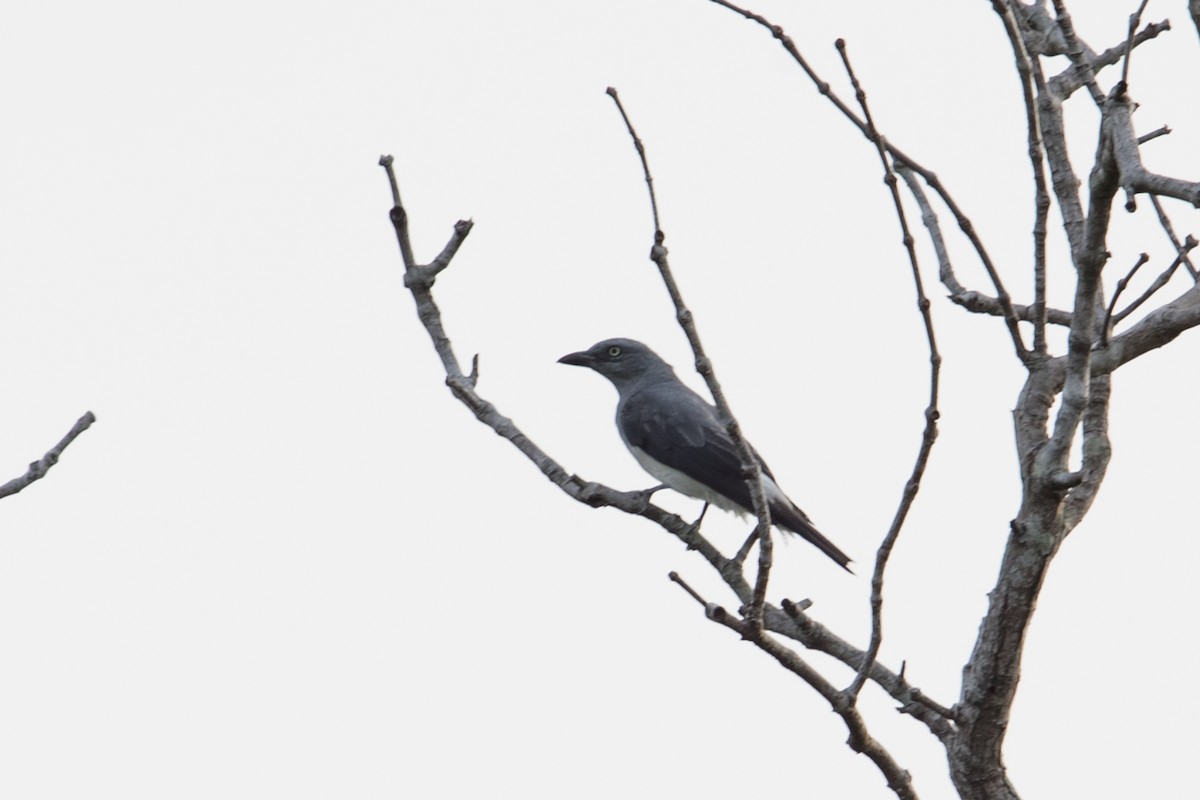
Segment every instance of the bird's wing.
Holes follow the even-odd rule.
[[[628,396],[620,406],[617,419],[623,438],[629,446],[639,448],[656,461],[682,473],[732,501],[750,513],[754,507],[749,488],[742,476],[740,462],[733,442],[720,422],[715,408],[682,384],[664,383],[645,388]],[[817,530],[806,514],[779,489],[769,469],[759,454],[750,448],[769,484],[768,497],[773,523],[807,540],[848,571],[849,557]]]
[[[644,388],[627,398],[620,408],[617,419],[623,437],[630,446],[639,448],[652,458],[666,466],[678,471],[749,510],[753,507],[748,488],[741,474],[740,463],[732,441],[719,421],[716,410],[699,396],[681,384],[662,384]],[[761,470],[770,475],[766,465],[758,458]]]

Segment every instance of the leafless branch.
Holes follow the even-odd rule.
[[[1200,209],[1200,183],[1183,180],[1150,172],[1143,167],[1131,119],[1132,103],[1124,91],[1124,84],[1118,84],[1105,108],[1102,124],[1108,137],[1119,174],[1119,182],[1126,195],[1125,207],[1128,212],[1136,210],[1135,194],[1140,193],[1163,195],[1186,201]]]
[[[1113,314],[1117,301],[1129,282],[1140,268],[1149,261],[1149,255],[1143,252],[1126,275],[1118,281],[1107,309],[1101,332],[1100,347],[1107,346],[1109,335],[1113,322]]]
[[[1041,141],[1051,173],[1051,183],[1059,208],[1073,261],[1078,262],[1083,248],[1084,228],[1084,215],[1079,190],[1080,183],[1069,156],[1062,109],[1063,95],[1047,85],[1038,59],[1023,59],[1019,45],[1012,42],[1013,9],[1021,32],[1020,41],[1028,43],[1045,34],[1031,32],[1030,25],[1044,26],[1055,32],[1065,52],[1066,44],[1057,25],[1040,6],[1023,4],[1014,0],[1008,0],[1007,5],[998,8],[994,1],[993,6],[1001,18],[1017,59],[1026,61],[1037,92],[1037,122]]]
[[[654,214],[655,231],[651,259],[656,264],[676,310],[676,317],[693,350],[697,370],[704,379],[713,397],[721,421],[733,440],[743,474],[750,491],[754,512],[758,520],[756,531],[759,547],[759,559],[754,592],[748,615],[752,627],[761,631],[763,620],[763,610],[773,555],[770,512],[762,482],[762,472],[750,446],[745,439],[725,397],[710,360],[705,353],[692,312],[687,308],[669,266],[667,249],[664,244],[666,234],[660,229],[652,179],[643,144],[637,134],[615,88],[609,87],[607,92],[617,106],[641,160]]]
[[[1128,101],[1119,86],[1103,104],[1100,141],[1090,180],[1090,192],[1083,251],[1076,263],[1076,292],[1068,344],[1066,379],[1054,429],[1046,445],[1038,454],[1037,474],[1052,480],[1066,469],[1068,454],[1086,405],[1087,392],[1101,271],[1107,259],[1106,239],[1111,215],[1111,206],[1118,184],[1118,170],[1110,152],[1107,120],[1117,106],[1125,106]],[[1061,0],[1055,0],[1056,9],[1061,7]]]
[[[864,720],[852,702],[841,692],[795,652],[746,620],[739,619],[718,604],[707,601],[674,572],[668,576],[703,607],[707,618],[730,629],[753,643],[806,683],[825,699],[842,719],[850,734],[847,744],[855,751],[866,755],[884,776],[890,789],[902,800],[918,800],[909,772],[901,767],[884,747],[871,736]]]
[[[939,278],[949,291],[948,298],[954,303],[971,312],[1001,317],[1005,316],[1006,312],[997,298],[966,289],[959,282],[954,272],[940,227],[940,223],[914,173],[909,169],[898,164],[896,171],[905,181],[922,213],[922,220],[928,231],[939,265]],[[1047,323],[1068,327],[1071,323],[1070,312],[1049,307],[1046,311]],[[1033,306],[1012,304],[1011,308],[1018,320],[1033,323],[1038,317],[1038,310]]]
[[[993,0],[993,9],[1001,17],[1013,51],[1026,111],[1028,153],[1035,183],[1034,264],[1034,328],[1033,349],[1035,353],[1045,354],[1047,350],[1046,331],[1047,320],[1046,293],[1046,249],[1047,221],[1050,203],[1043,160],[1043,149],[1033,66],[1020,32],[1016,16],[1001,0]]]
[[[1107,348],[1096,352],[1092,369],[1093,375],[1108,374],[1122,365],[1169,343],[1185,331],[1200,325],[1200,284],[1197,284],[1172,301],[1150,312],[1125,332],[1111,339]]]
[[[868,129],[870,141],[874,144],[884,172],[902,234],[902,240],[911,268],[918,306],[926,334],[930,357],[930,380],[929,401],[924,413],[925,425],[916,460],[890,527],[878,549],[872,577],[870,604],[871,610],[871,634],[866,654],[852,682],[845,691],[846,702],[854,706],[881,648],[883,633],[882,620],[883,582],[886,565],[919,489],[937,433],[938,397],[941,357],[938,351],[929,301],[925,293],[913,239],[898,187],[897,179],[888,157],[885,141],[874,121],[863,89],[852,67],[844,40],[838,38],[836,46],[854,91]]]
[[[1137,139],[1137,144],[1141,145],[1160,137],[1168,135],[1173,131],[1166,125],[1164,125],[1159,128],[1146,134],[1141,135]]]
[[[574,500],[596,508],[609,507],[650,520],[680,540],[688,549],[697,551],[721,577],[743,605],[752,604],[754,591],[743,575],[741,562],[726,557],[700,533],[697,526],[652,504],[644,491],[623,492],[569,473],[528,438],[516,425],[476,392],[478,361],[476,356],[471,376],[463,376],[441,322],[440,313],[431,295],[431,282],[415,278],[406,282],[417,303],[418,314],[446,368],[446,382],[456,398],[470,409],[480,421],[512,444],[553,483]],[[823,652],[855,669],[862,663],[863,653],[815,622],[801,615],[801,623],[767,603],[764,607],[765,628],[801,641],[807,647]],[[944,705],[936,703],[895,673],[876,663],[869,676],[902,705],[901,710],[924,723],[941,737],[950,729],[951,714]],[[402,206],[390,212],[403,255],[409,253],[406,265],[420,273],[407,242],[406,214]],[[470,228],[459,222],[443,255],[448,253],[443,270]],[[399,196],[391,157],[382,157],[380,161],[393,188],[393,203]]]
[[[1192,264],[1188,255],[1191,248],[1185,249],[1178,239],[1170,219],[1157,196],[1151,195],[1151,200],[1161,225],[1175,249],[1176,253],[1183,256],[1182,261],[1194,281],[1200,280],[1200,274]]]
[[[1082,422],[1082,462],[1080,483],[1069,494],[1064,504],[1064,536],[1072,531],[1084,517],[1094,501],[1112,455],[1112,449],[1108,434],[1108,414],[1111,392],[1111,375],[1100,375],[1093,378],[1090,384],[1087,405]]]
[[[56,464],[64,451],[78,436],[92,425],[96,419],[92,412],[88,411],[75,423],[65,436],[40,459],[30,464],[26,473],[19,477],[15,478],[0,486],[0,498],[18,493],[36,481],[44,477],[48,470]]]
[[[1070,15],[1066,9],[1064,0],[1053,0],[1056,16],[1056,21],[1059,29],[1067,46],[1067,54],[1078,71],[1082,85],[1087,89],[1094,102],[1099,106],[1104,102],[1104,94],[1096,83],[1092,58],[1076,35]]]
[[[1136,12],[1130,16],[1123,60],[1121,78],[1121,83],[1128,86],[1128,79],[1130,62],[1133,49],[1133,44],[1136,32],[1140,23],[1141,16],[1144,11],[1147,4],[1148,0],[1142,0]]]
[[[1083,86],[1082,73],[1074,64],[1048,82],[1055,94],[1064,100]],[[1090,60],[1093,72],[1097,73],[1103,68],[1117,63],[1126,53],[1126,42],[1121,43],[1102,52]],[[1135,35],[1133,42],[1134,48],[1171,29],[1169,19],[1156,23],[1150,23]]]
[[[958,225],[974,248],[995,288],[997,298],[1005,312],[1004,318],[1018,356],[1024,362],[1028,361],[1029,353],[1022,340],[1009,295],[991,258],[978,235],[970,218],[966,216],[935,173],[925,167],[899,148],[888,142],[887,151],[899,164],[917,173],[939,196],[953,215]],[[869,139],[867,124],[820,78],[781,27],[772,23],[764,17],[725,0],[710,1],[736,13],[768,30],[780,43],[806,74],[820,92],[853,124]]]
[[[409,240],[406,211],[401,203],[391,156],[383,156],[378,163],[385,168],[391,186],[394,204],[390,214],[406,269],[405,282],[416,302],[418,316],[429,335],[446,371],[446,383],[456,398],[470,409],[480,421],[512,444],[536,466],[549,480],[574,499],[594,507],[609,506],[650,520],[702,555],[744,603],[750,601],[751,589],[743,578],[739,567],[723,555],[688,522],[652,504],[645,492],[622,492],[569,473],[527,437],[524,432],[476,392],[478,361],[473,359],[472,374],[464,375],[443,326],[440,313],[431,293],[434,277],[446,268],[471,229],[471,223],[463,220],[457,223],[447,245],[432,264],[423,266],[416,263]]]
[[[1185,249],[1177,255],[1167,269],[1160,273],[1145,291],[1120,312],[1111,317],[1111,323],[1114,327],[1147,301],[1150,297],[1167,284],[1179,265],[1185,261],[1187,253],[1197,245],[1197,241],[1189,235]]]
[[[995,316],[1004,316],[1004,312],[996,298],[976,292],[968,291],[958,296],[950,295],[949,299],[956,304],[971,312]],[[1071,312],[1051,307],[1046,309],[1046,322],[1050,324],[1066,327],[1071,327]],[[1039,317],[1037,308],[1032,305],[1015,304],[1012,307],[1019,320],[1032,323]]]
[[[782,612],[768,604],[766,611],[766,629],[800,642],[808,649],[826,654],[856,671],[862,668],[866,655],[865,651],[852,645],[806,614],[800,604],[784,599],[781,603]],[[931,732],[943,741],[954,732],[954,714],[952,710],[928,697],[920,690],[909,683],[903,675],[876,663],[870,667],[870,678],[892,697],[901,703],[900,711],[910,715],[927,725]]]

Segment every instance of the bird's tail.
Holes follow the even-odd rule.
[[[772,522],[785,530],[796,534],[812,544],[848,572],[853,573],[849,566],[851,559],[820,532],[815,527],[804,512],[791,503],[784,504],[773,501],[770,507]]]

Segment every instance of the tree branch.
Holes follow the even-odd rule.
[[[1123,83],[1114,88],[1115,102],[1106,103],[1104,121],[1110,140],[1112,151],[1119,173],[1119,184],[1126,194],[1126,211],[1136,211],[1135,195],[1140,192],[1167,196],[1186,201],[1200,209],[1200,183],[1183,180],[1150,172],[1142,164],[1138,145],[1131,118],[1132,104],[1125,93]]]
[[[890,789],[902,800],[918,800],[909,772],[901,767],[881,744],[871,736],[864,720],[852,703],[841,692],[795,652],[746,620],[740,620],[716,603],[706,602],[703,597],[689,586],[675,572],[668,576],[703,607],[707,618],[730,629],[753,643],[810,686],[828,702],[845,723],[850,735],[847,743],[856,752],[866,755],[876,766],[884,776]]]
[[[696,368],[705,381],[712,395],[721,421],[734,443],[744,478],[750,491],[754,512],[757,519],[756,535],[759,547],[759,559],[754,591],[748,614],[748,620],[753,628],[761,630],[763,623],[763,611],[773,554],[770,511],[762,481],[762,472],[752,450],[742,434],[739,425],[725,397],[710,360],[705,353],[692,312],[687,308],[669,266],[667,249],[664,245],[665,234],[660,227],[652,179],[644,147],[622,105],[616,89],[609,87],[606,93],[612,98],[620,113],[641,160],[654,214],[655,231],[651,259],[656,264],[676,310],[676,317],[693,350]]]
[[[1187,263],[1187,253],[1199,243],[1189,234],[1185,245],[1166,270],[1161,273],[1142,294],[1128,305],[1125,309],[1113,316],[1112,322],[1114,326],[1122,321],[1148,300],[1151,296],[1168,283],[1173,274],[1181,263]]]
[[[1097,107],[1103,104],[1105,97],[1096,82],[1093,62],[1094,54],[1082,44],[1075,33],[1070,15],[1067,11],[1063,0],[1053,0],[1058,28],[1067,46],[1067,55],[1075,66],[1081,83],[1088,91]]]
[[[1006,312],[997,298],[966,289],[959,282],[954,272],[940,227],[940,223],[914,173],[909,168],[897,165],[897,173],[903,178],[922,213],[922,220],[928,231],[939,265],[939,278],[949,291],[948,300],[971,312],[1003,317]],[[1068,327],[1071,323],[1070,312],[1053,308],[1046,308],[1046,319],[1048,323]],[[1010,304],[1014,314],[1020,321],[1033,322],[1038,318],[1037,309],[1033,306]]]
[[[1082,422],[1083,435],[1081,480],[1078,486],[1070,492],[1064,504],[1063,516],[1064,536],[1070,533],[1084,517],[1094,501],[1112,455],[1112,448],[1108,433],[1108,415],[1111,392],[1111,375],[1094,376],[1090,384],[1087,405]]]
[[[1169,303],[1150,312],[1123,334],[1113,337],[1106,349],[1095,352],[1092,375],[1110,374],[1124,364],[1152,350],[1159,348],[1172,341],[1185,331],[1200,325],[1200,284],[1197,284]]]
[[[1176,252],[1182,259],[1183,263],[1194,281],[1200,280],[1200,273],[1192,264],[1188,255],[1191,249],[1180,243],[1170,219],[1163,208],[1162,204],[1157,196],[1151,194],[1151,201],[1161,225],[1172,244]],[[1187,241],[1192,241],[1190,234]]]
[[[1029,360],[1029,352],[1023,343],[1009,296],[993,263],[969,218],[964,214],[935,173],[923,166],[896,146],[886,142],[887,152],[901,165],[919,174],[940,197],[954,216],[959,226],[974,248],[995,288],[997,298],[1005,312],[1004,316],[1016,353],[1023,363]],[[833,91],[828,83],[820,79],[790,38],[781,27],[772,23],[764,17],[735,5],[727,0],[710,0],[716,4],[722,6],[767,29],[779,42],[815,85],[819,92],[829,100],[837,109],[869,139],[869,133],[866,122],[858,117],[848,105]]]
[[[844,40],[838,39],[835,43],[863,114],[871,140],[880,160],[902,234],[902,240],[911,268],[916,295],[930,354],[930,378],[929,401],[924,413],[925,425],[916,460],[889,529],[878,549],[871,584],[871,634],[866,654],[852,682],[844,692],[845,699],[852,707],[864,686],[882,643],[883,632],[882,623],[883,581],[886,565],[919,489],[937,433],[939,380],[941,359],[937,346],[929,301],[925,293],[914,244],[894,173],[888,158],[885,141],[874,122],[866,98],[866,94],[856,76],[848,56]]]
[[[18,493],[36,481],[44,477],[48,470],[56,464],[64,451],[80,434],[86,430],[95,422],[96,418],[92,412],[88,411],[76,422],[64,437],[39,460],[31,463],[26,473],[19,477],[15,478],[0,486],[0,498]]]
[[[1047,318],[1046,299],[1046,249],[1047,221],[1050,204],[1043,160],[1043,150],[1033,67],[1011,7],[1005,5],[999,0],[993,0],[993,9],[1001,17],[1013,51],[1025,105],[1028,151],[1035,185],[1034,259],[1034,330],[1033,349],[1035,353],[1045,354],[1047,350],[1046,333]]]
[[[1079,68],[1073,64],[1049,81],[1051,90],[1064,101],[1083,85],[1082,74]],[[1126,54],[1126,43],[1122,42],[1091,59],[1090,63],[1094,74],[1106,67],[1117,63]],[[1133,42],[1134,49],[1145,42],[1155,38],[1162,33],[1171,30],[1169,19],[1156,23],[1150,23],[1135,35]]]
[[[414,296],[419,318],[429,334],[446,372],[446,383],[456,398],[470,409],[480,421],[512,444],[536,466],[550,481],[575,500],[594,507],[611,506],[627,513],[649,519],[701,554],[743,602],[749,602],[751,591],[738,566],[723,555],[699,533],[695,526],[651,503],[645,492],[621,492],[598,483],[587,481],[568,472],[527,437],[516,425],[476,392],[475,388],[478,378],[478,360],[473,358],[474,366],[471,375],[463,375],[441,320],[440,311],[433,299],[431,291],[434,276],[446,268],[471,228],[471,223],[462,221],[457,224],[449,242],[435,261],[425,267],[416,263],[409,242],[406,211],[400,203],[392,157],[382,156],[379,163],[385,168],[392,187],[394,205],[390,213],[406,268],[406,285]]]
[[[1066,375],[1061,404],[1052,435],[1038,456],[1034,474],[1041,480],[1050,479],[1066,471],[1067,457],[1086,404],[1092,346],[1095,339],[1096,314],[1101,271],[1108,257],[1106,238],[1110,220],[1112,201],[1117,189],[1119,173],[1112,151],[1110,118],[1128,107],[1128,99],[1118,86],[1103,105],[1100,137],[1095,162],[1090,179],[1090,198],[1082,258],[1076,262],[1076,293],[1068,344]]]

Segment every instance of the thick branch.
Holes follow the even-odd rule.
[[[1096,332],[1096,318],[1101,271],[1107,259],[1106,239],[1110,218],[1112,201],[1118,187],[1118,171],[1112,154],[1109,118],[1128,106],[1128,97],[1115,90],[1104,106],[1096,161],[1091,174],[1089,207],[1082,258],[1077,263],[1075,300],[1069,337],[1066,373],[1062,401],[1051,437],[1038,456],[1034,469],[1035,478],[1041,480],[1051,479],[1066,471],[1067,457],[1086,405],[1092,348]]]
[[[1142,164],[1138,145],[1131,118],[1132,106],[1122,91],[1116,102],[1110,102],[1106,107],[1104,123],[1111,138],[1112,151],[1119,173],[1119,184],[1126,194],[1126,210],[1133,212],[1136,208],[1135,195],[1140,192],[1172,197],[1188,202],[1200,209],[1200,183],[1183,180],[1150,172]]]
[[[1173,301],[1149,313],[1124,333],[1111,339],[1107,348],[1096,352],[1093,361],[1092,374],[1108,374],[1124,364],[1152,350],[1159,348],[1172,341],[1185,331],[1200,325],[1200,284],[1194,286]]]
[[[96,419],[93,413],[88,411],[77,421],[64,437],[39,460],[31,463],[26,473],[20,477],[15,478],[0,486],[0,498],[18,493],[31,484],[45,476],[48,470],[57,463],[62,453],[79,435],[93,424]]]
[[[1108,416],[1111,392],[1111,375],[1106,374],[1092,377],[1087,405],[1082,422],[1083,435],[1081,481],[1079,485],[1069,493],[1064,505],[1063,514],[1064,536],[1074,529],[1087,513],[1093,503],[1102,482],[1112,455],[1111,442],[1108,435]]]

